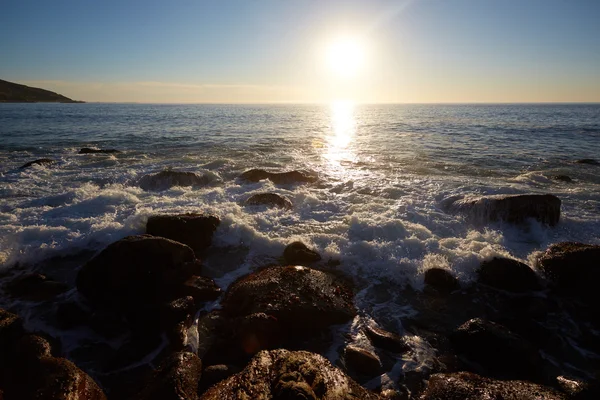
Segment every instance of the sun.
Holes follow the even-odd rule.
[[[352,78],[356,78],[364,67],[366,57],[364,44],[360,39],[348,36],[337,38],[330,43],[326,50],[326,59],[328,68],[334,76],[347,79]]]

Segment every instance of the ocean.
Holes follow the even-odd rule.
[[[450,269],[464,282],[472,281],[481,262],[494,256],[508,256],[530,264],[531,256],[558,241],[600,243],[600,166],[574,163],[579,159],[600,159],[600,104],[413,105],[364,105],[341,102],[328,105],[184,105],[146,104],[0,104],[0,272],[18,266],[32,266],[52,258],[94,252],[123,237],[144,232],[147,217],[161,213],[204,212],[221,218],[212,249],[203,261],[220,288],[257,267],[277,262],[287,244],[298,239],[320,253],[325,260],[340,261],[338,268],[354,279],[357,286],[357,305],[362,315],[378,320],[397,320],[410,311],[395,298],[400,287],[423,288],[423,271],[435,265]],[[555,228],[532,222],[522,227],[499,222],[481,223],[444,211],[444,202],[464,195],[539,194],[552,193],[562,200],[561,220]],[[202,187],[174,187],[161,191],[145,191],[138,186],[142,176],[168,169],[206,174],[210,183]],[[252,167],[276,171],[302,170],[319,177],[316,183],[278,186],[267,180],[249,184],[236,178]],[[251,194],[268,191],[286,196],[294,203],[291,210],[243,205]],[[83,146],[121,150],[119,154],[77,154]],[[55,159],[57,164],[19,169],[24,163],[41,158]],[[64,279],[73,281],[77,262],[54,271]],[[574,182],[553,180],[555,175],[568,175]]]

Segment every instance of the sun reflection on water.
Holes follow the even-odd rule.
[[[354,140],[356,132],[355,103],[348,101],[337,101],[332,103],[330,107],[331,131],[326,138],[327,145],[324,156],[330,163],[338,166],[345,162],[351,162],[355,156],[351,145]]]

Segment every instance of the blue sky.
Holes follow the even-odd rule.
[[[56,90],[70,97],[92,101],[221,102],[312,102],[344,97],[366,102],[453,102],[600,101],[600,0],[429,0],[395,1],[279,0],[213,1],[3,0],[0,16],[0,78]],[[363,38],[369,61],[360,75],[343,82],[323,68],[322,45],[337,34]]]

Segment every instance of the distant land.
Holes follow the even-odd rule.
[[[28,86],[2,80],[0,80],[0,102],[9,103],[26,103],[45,102],[68,103],[85,103],[82,101],[76,101],[54,92],[39,88],[30,87]]]

